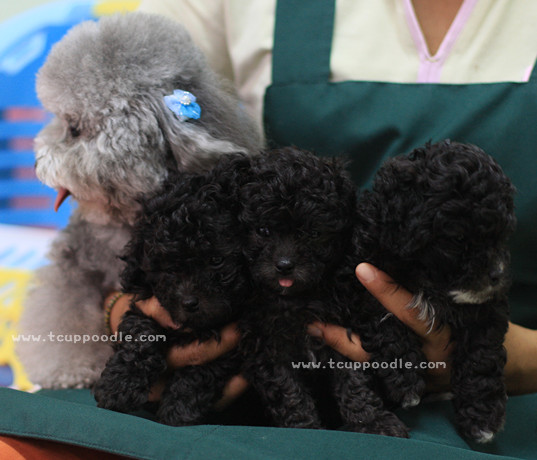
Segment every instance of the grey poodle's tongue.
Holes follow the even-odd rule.
[[[60,206],[71,193],[66,189],[62,187],[59,188],[57,196],[54,205],[54,210],[57,212]]]

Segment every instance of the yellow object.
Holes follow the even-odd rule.
[[[93,14],[97,17],[108,15],[120,12],[124,12],[133,11],[137,9],[140,3],[140,0],[111,0],[109,1],[102,1],[97,3],[93,8]]]
[[[32,271],[26,270],[0,268],[0,365],[9,365],[13,373],[14,377],[12,386],[21,390],[28,390],[32,389],[33,385],[28,379],[22,367],[15,354],[15,344],[12,337],[17,336],[17,323],[20,316],[25,295],[30,281],[32,277]]]

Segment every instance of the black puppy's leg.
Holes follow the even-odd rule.
[[[453,402],[458,426],[463,435],[482,443],[491,441],[496,433],[501,429],[504,423],[507,397],[504,380],[504,368],[506,361],[506,352],[503,346],[503,342],[507,324],[505,319],[505,325],[498,324],[477,324],[470,325],[463,331],[457,331],[453,333],[456,346],[453,356],[452,380]]]
[[[152,319],[141,315],[135,312],[128,311],[117,329],[123,338],[122,342],[118,343],[116,352],[109,360],[93,390],[98,407],[124,412],[136,410],[147,401],[150,388],[167,368],[164,351],[166,344],[164,339],[147,341],[150,336],[165,335],[165,330]],[[126,340],[129,335],[130,340]]]
[[[299,377],[290,367],[279,364],[271,363],[269,358],[262,355],[257,355],[255,361],[246,366],[243,372],[246,378],[258,392],[277,426],[293,428],[321,428],[321,423],[314,400],[302,383],[300,382]]]
[[[345,425],[343,429],[350,431],[399,437],[408,437],[408,429],[396,415],[386,410],[380,397],[368,385],[368,378],[362,370],[355,367],[355,363],[342,359],[334,363],[333,378],[334,391],[339,410]]]
[[[374,324],[370,324],[368,328],[358,331],[364,348],[371,356],[370,361],[378,363],[374,371],[382,383],[384,391],[383,395],[389,403],[399,405],[404,408],[408,408],[418,405],[425,390],[424,370],[422,364],[427,362],[421,349],[422,345],[418,337],[394,316],[390,315],[383,320]]]
[[[173,374],[168,385],[163,394],[157,415],[157,420],[164,424],[175,426],[187,426],[201,423],[221,396],[225,385],[233,376],[239,373],[239,361],[234,357],[224,357],[215,361],[199,366],[190,366],[178,369]]]

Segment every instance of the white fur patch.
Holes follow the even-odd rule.
[[[478,437],[476,437],[476,441],[479,443],[487,443],[493,440],[495,434],[489,431],[480,431]]]
[[[425,298],[424,293],[420,291],[417,295],[415,295],[407,306],[408,309],[418,309],[418,320],[426,321],[428,328],[427,334],[432,331],[434,325],[436,312],[433,305]]]
[[[403,409],[408,409],[416,406],[420,403],[421,399],[418,395],[412,395],[407,398],[405,398],[402,404]]]
[[[449,292],[449,294],[452,298],[455,303],[464,304],[473,304],[477,305],[485,302],[490,299],[497,289],[497,288],[492,286],[488,286],[480,291],[464,290],[454,290]]]

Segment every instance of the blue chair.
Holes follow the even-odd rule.
[[[32,147],[32,140],[46,122],[48,118],[41,108],[34,89],[36,73],[43,63],[53,44],[63,37],[67,30],[83,20],[95,18],[92,12],[96,0],[87,0],[75,1],[70,0],[50,3],[30,10],[0,24],[0,106],[0,223],[60,228],[66,225],[71,209],[71,205],[63,205],[57,213],[52,209],[56,192],[40,183],[33,172],[34,158]]]

